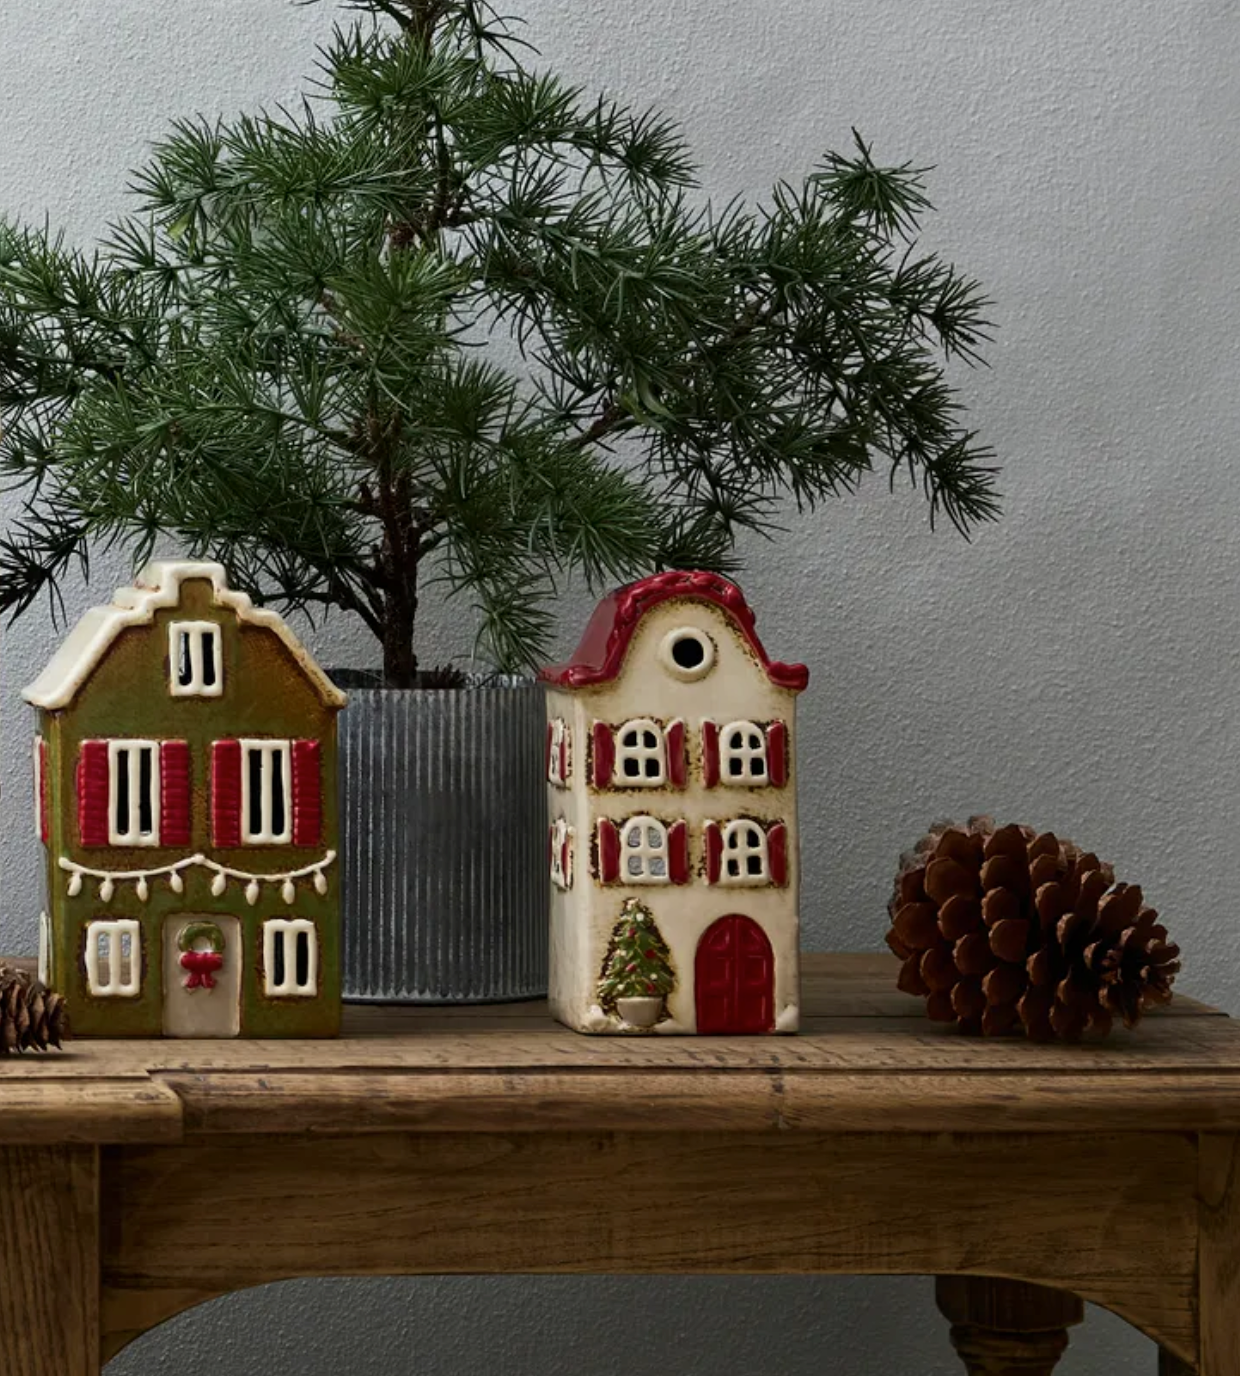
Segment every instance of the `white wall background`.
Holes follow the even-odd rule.
[[[712,195],[758,194],[776,177],[796,178],[856,123],[885,159],[935,163],[933,241],[988,284],[1001,330],[989,370],[965,381],[975,419],[1002,456],[1007,517],[967,546],[948,531],[930,534],[920,499],[882,485],[795,524],[781,546],[755,549],[746,583],[772,652],[812,663],[801,736],[808,947],[876,948],[893,857],[934,816],[984,810],[1054,828],[1089,844],[1146,887],[1188,952],[1183,988],[1240,1012],[1240,946],[1235,937],[1238,736],[1240,410],[1235,333],[1240,325],[1240,4],[1233,0],[796,0],[523,1],[544,55],[579,81],[659,105],[685,122]],[[354,1371],[372,1376],[477,1372],[650,1376],[670,1370],[726,1376],[956,1371],[925,1280],[505,1280],[297,1283],[218,1302],[148,1335],[108,1368],[116,1376]],[[0,0],[0,213],[50,220],[84,243],[123,207],[125,175],[172,115],[233,110],[292,96],[333,13],[277,0]],[[56,633],[40,612],[6,633],[0,669],[3,903],[0,950],[34,949],[36,852],[26,826],[28,720],[18,692],[50,652]],[[1153,1348],[1113,1318],[1093,1312],[1061,1369],[1070,1375],[1155,1371]],[[340,622],[309,636],[328,660],[373,656],[358,629]],[[430,638],[445,653],[461,643],[440,614]],[[100,565],[92,601],[128,570]]]

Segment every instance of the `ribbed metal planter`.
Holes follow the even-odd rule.
[[[543,765],[545,714],[542,686],[530,680],[491,677],[481,686],[444,690],[355,688],[344,673],[336,676],[349,691],[349,706],[339,715],[344,934],[343,973],[345,1000],[361,1002],[466,1003],[541,997],[547,986],[548,885]]]

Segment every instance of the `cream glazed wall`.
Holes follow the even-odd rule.
[[[571,810],[565,812],[576,831],[573,889],[552,892],[551,993],[555,1015],[582,1032],[617,1030],[598,1010],[596,987],[605,954],[625,897],[635,896],[650,908],[672,954],[677,986],[668,1000],[669,1019],[656,1028],[665,1033],[692,1031],[696,1025],[694,975],[695,954],[701,936],[718,917],[741,912],[760,924],[770,941],[774,955],[776,1028],[781,1032],[796,1031],[799,1013],[798,921],[800,868],[796,797],[796,694],[775,685],[727,613],[705,600],[677,598],[658,604],[642,615],[615,680],[595,687],[549,694],[548,713],[572,721],[572,790],[549,789],[553,820],[558,795],[572,794]],[[631,786],[598,790],[589,785],[589,740],[596,720],[618,729],[624,722],[647,716],[666,726],[677,719],[684,721],[688,760],[686,788]],[[622,830],[626,818],[649,813],[667,824],[683,819],[688,824],[690,883],[625,885],[601,883],[592,873],[593,840],[598,819],[609,818]],[[784,721],[788,732],[788,774],[784,787],[704,786],[701,728],[704,719],[723,725],[741,719],[762,723]],[[705,879],[704,822],[723,822],[744,816],[787,826],[788,879],[785,886],[708,885]],[[715,647],[715,665],[699,679],[685,682],[666,667],[659,652],[666,635],[682,627],[693,627],[707,634]]]

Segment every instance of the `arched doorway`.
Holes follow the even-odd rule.
[[[774,1030],[774,959],[770,942],[761,927],[746,915],[731,914],[719,919],[704,933],[698,945],[695,962],[695,996],[698,1034],[738,1033],[743,1034],[766,1033]]]

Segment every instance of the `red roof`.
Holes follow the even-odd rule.
[[[609,593],[596,608],[570,661],[542,669],[540,676],[544,681],[563,687],[577,689],[613,681],[620,672],[629,645],[644,614],[669,599],[690,599],[710,603],[727,614],[752,648],[773,685],[799,693],[808,685],[808,667],[771,660],[756,633],[754,615],[737,585],[720,575],[698,571],[666,571],[646,578]]]

